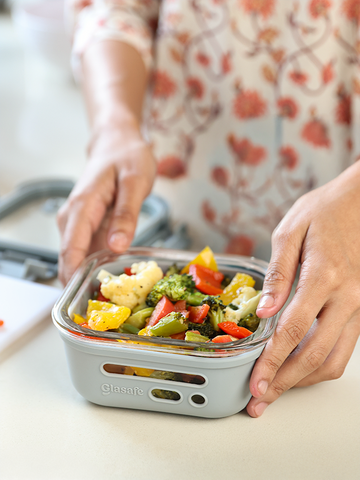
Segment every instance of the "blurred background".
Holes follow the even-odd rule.
[[[71,42],[65,26],[63,0],[0,0],[0,258],[0,274],[34,280],[46,280],[55,278],[60,239],[56,223],[56,213],[67,197],[75,181],[79,178],[84,167],[89,133],[81,90],[74,80],[70,64]],[[137,226],[135,244],[161,246],[169,248],[184,248],[188,246],[188,237],[185,228],[181,224],[175,232],[170,228],[167,205],[159,199],[153,199],[144,204]]]
[[[19,184],[36,179],[58,178],[76,180],[82,171],[85,159],[85,149],[88,133],[82,96],[72,77],[69,58],[70,50],[70,41],[65,30],[63,14],[63,0],[0,0],[0,198],[9,193]]]

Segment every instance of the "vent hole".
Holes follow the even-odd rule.
[[[179,393],[174,391],[161,389],[154,389],[151,391],[151,395],[157,399],[169,400],[174,401],[178,401],[182,398],[181,397]]]
[[[139,377],[159,380],[169,382],[176,382],[189,384],[196,385],[203,385],[207,382],[204,377],[200,375],[184,373],[143,368],[132,366],[128,366],[117,364],[107,364],[109,363],[103,365],[103,370],[107,373],[113,375],[121,375]]]
[[[199,405],[203,405],[206,401],[206,400],[202,395],[198,394],[195,394],[191,396],[191,400],[194,404]]]

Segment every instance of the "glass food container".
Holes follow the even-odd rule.
[[[96,277],[101,268],[117,275],[121,273],[134,262],[154,260],[164,271],[175,262],[180,267],[184,266],[196,256],[195,252],[144,247],[133,247],[120,256],[104,251],[89,256],[75,274],[52,310],[53,321],[64,341],[72,382],[79,393],[88,400],[99,405],[217,418],[229,416],[244,409],[250,398],[249,381],[253,365],[276,328],[277,316],[261,320],[258,328],[254,334],[244,339],[222,344],[189,342],[158,337],[149,337],[113,332],[102,332],[90,330],[77,325],[72,319],[74,314],[85,315],[88,301],[98,289],[99,282]],[[267,262],[250,257],[226,255],[215,255],[219,270],[230,277],[239,272],[250,274],[256,281],[255,288],[261,290],[267,267]]]

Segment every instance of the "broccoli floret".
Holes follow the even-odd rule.
[[[238,326],[244,327],[253,332],[255,332],[257,329],[259,325],[260,321],[260,319],[256,314],[250,313],[245,317],[238,322]]]
[[[177,274],[174,274],[169,277],[165,277],[156,283],[152,289],[147,297],[146,302],[149,306],[155,307],[162,297],[165,296],[174,302],[181,300],[185,300],[188,298],[189,294],[193,293],[195,287],[195,283],[190,275],[185,274],[181,275]]]
[[[215,337],[218,333],[217,333],[209,322],[206,321],[202,324],[190,322],[188,324],[188,331],[194,330],[198,331],[201,335],[210,338],[210,339]]]
[[[175,262],[174,264],[170,266],[166,272],[165,276],[168,277],[169,277],[175,274],[180,274],[181,270],[177,265]]]
[[[187,297],[186,300],[187,303],[192,306],[199,306],[201,305],[203,301],[207,296],[196,290],[192,292],[189,292]]]
[[[224,311],[226,307],[222,302],[219,297],[215,296],[207,296],[202,302],[202,304],[206,304],[210,306],[210,309],[207,316],[213,329],[218,332],[219,330],[218,324],[224,321]]]

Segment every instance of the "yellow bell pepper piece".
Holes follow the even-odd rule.
[[[230,303],[239,296],[241,288],[246,287],[244,286],[253,287],[255,284],[255,280],[249,275],[242,273],[237,273],[229,285],[225,288],[220,296],[221,301],[226,305]]]
[[[125,322],[131,314],[131,310],[127,307],[123,306],[119,306],[106,302],[102,302],[89,300],[88,304],[87,315],[88,323],[92,330],[105,331],[111,329],[115,329],[119,328],[121,324]]]
[[[142,329],[138,332],[138,335],[143,336],[154,336],[151,331],[151,327],[148,326]]]
[[[100,301],[94,300],[88,300],[87,315],[87,319],[89,319],[92,312],[95,311],[111,311],[111,308],[115,306],[114,305],[113,303]]]
[[[77,314],[74,314],[74,316],[73,320],[76,324],[80,325],[87,322],[87,320],[83,317]]]
[[[138,367],[132,367],[132,368],[137,376],[144,377],[148,377],[155,371],[152,369],[142,368]]]
[[[193,264],[197,264],[208,268],[214,271],[218,271],[218,269],[216,261],[214,257],[214,255],[211,249],[207,246],[190,262],[181,270],[181,274],[188,273],[189,273],[189,266]]]

